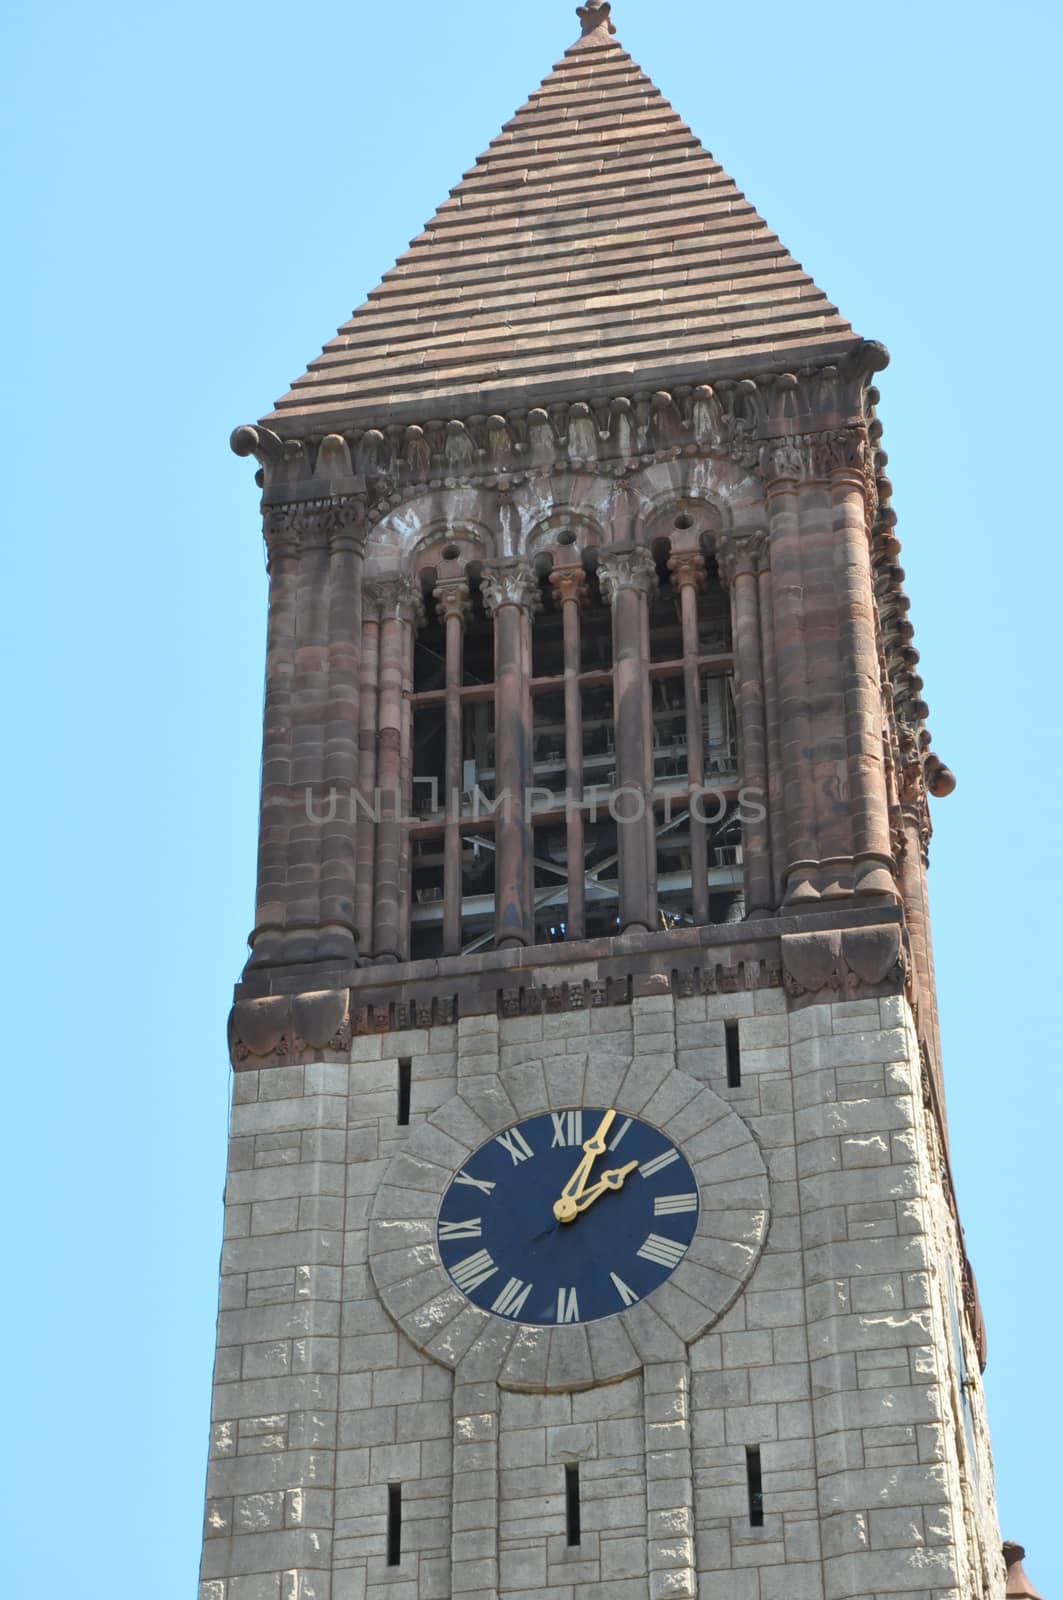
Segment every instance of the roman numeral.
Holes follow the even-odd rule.
[[[640,1164],[640,1175],[644,1178],[651,1178],[679,1159],[679,1153],[674,1149],[669,1149],[651,1161]]]
[[[628,1307],[638,1302],[639,1296],[615,1273],[610,1273],[611,1279],[619,1295],[624,1306]]]
[[[494,1302],[491,1309],[500,1315],[516,1318],[523,1309],[533,1289],[533,1284],[526,1284],[515,1278],[511,1278]]]
[[[579,1322],[579,1313],[577,1291],[573,1288],[560,1288],[558,1292],[557,1311],[557,1324],[562,1324]]]
[[[670,1269],[675,1267],[686,1253],[687,1246],[674,1240],[651,1233],[637,1253],[641,1258]]]
[[[496,1186],[494,1182],[476,1179],[466,1172],[462,1170],[455,1179],[455,1184],[472,1187],[489,1196],[494,1190]]]
[[[466,1294],[470,1293],[499,1271],[490,1255],[485,1249],[459,1262],[449,1269],[453,1279]]]
[[[698,1197],[696,1193],[689,1193],[656,1197],[654,1201],[654,1215],[663,1216],[696,1212],[698,1208]]]
[[[478,1217],[466,1221],[458,1222],[449,1222],[439,1221],[439,1242],[454,1240],[467,1240],[478,1239],[482,1237],[482,1219]]]
[[[583,1143],[582,1110],[559,1113],[551,1113],[552,1117],[554,1136],[551,1148],[576,1146]]]
[[[534,1152],[519,1129],[515,1128],[504,1134],[497,1136],[496,1140],[510,1155],[515,1167],[533,1156]]]
[[[615,1151],[621,1141],[632,1126],[632,1118],[627,1118],[618,1130],[608,1145],[609,1151]]]

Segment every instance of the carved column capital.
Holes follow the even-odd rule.
[[[729,589],[739,575],[755,576],[769,565],[769,540],[765,533],[721,536],[717,541],[715,552],[721,581]]]
[[[678,590],[690,585],[697,590],[704,589],[706,581],[706,561],[700,551],[679,551],[670,557],[668,567]]]
[[[604,598],[609,605],[615,604],[617,597],[623,590],[633,589],[648,596],[656,590],[658,582],[655,564],[649,551],[642,547],[621,550],[608,548],[600,552],[598,571],[599,584]]]
[[[436,585],[433,591],[433,595],[440,620],[445,622],[454,616],[464,624],[470,615],[470,588],[464,580],[447,580]]]
[[[588,590],[587,578],[581,566],[574,566],[556,568],[551,572],[549,581],[561,602],[570,600],[582,605],[586,599]]]
[[[538,610],[541,604],[539,585],[534,573],[526,563],[514,562],[493,567],[485,572],[482,579],[481,592],[486,611],[492,616],[503,606],[510,605],[531,611]]]
[[[862,480],[872,455],[870,444],[864,426],[832,430],[812,437],[812,450],[814,475],[826,477],[841,472],[854,474]]]
[[[420,627],[424,620],[424,607],[420,591],[410,579],[404,576],[373,578],[365,581],[362,592],[364,616],[380,622],[399,620]]]
[[[355,549],[360,553],[364,550],[367,528],[367,502],[365,496],[353,495],[310,500],[269,506],[264,510],[264,527],[267,544],[272,553],[274,542],[293,542],[299,548],[305,546]]]
[[[758,472],[769,488],[785,489],[794,484],[815,480],[828,480],[840,473],[850,473],[862,478],[873,472],[873,452],[864,425],[845,427],[769,439],[763,446]]]
[[[266,509],[263,514],[263,531],[267,553],[267,564],[270,568],[275,560],[297,557],[300,547],[300,529],[298,517],[294,509],[287,506],[275,506]]]

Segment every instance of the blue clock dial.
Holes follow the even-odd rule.
[[[697,1225],[700,1198],[692,1169],[678,1149],[655,1127],[611,1109],[581,1107],[530,1118],[504,1131],[481,1147],[451,1182],[441,1203],[436,1236],[442,1261],[452,1280],[476,1306],[512,1321],[536,1326],[594,1321],[623,1311],[662,1285],[686,1254]]]

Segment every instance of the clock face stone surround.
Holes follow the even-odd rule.
[[[683,1359],[686,1347],[710,1328],[732,1304],[753,1272],[768,1233],[769,1182],[757,1140],[737,1112],[713,1091],[678,1069],[636,1060],[592,1066],[582,1087],[573,1081],[571,1056],[522,1064],[489,1078],[466,1079],[455,1096],[412,1133],[406,1148],[392,1159],[377,1195],[370,1230],[368,1263],[382,1300],[393,1320],[416,1347],[469,1382],[497,1381],[514,1389],[576,1389],[633,1376],[648,1363]],[[487,1143],[527,1120],[579,1107],[607,1106],[655,1131],[661,1148],[673,1145],[692,1172],[698,1194],[697,1222],[685,1254],[672,1273],[636,1303],[591,1321],[549,1326],[522,1324],[475,1305],[445,1270],[438,1240],[439,1212],[455,1178]]]

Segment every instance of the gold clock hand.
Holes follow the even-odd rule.
[[[610,1109],[604,1115],[594,1135],[583,1144],[584,1155],[571,1177],[562,1190],[561,1195],[555,1206],[555,1214],[560,1218],[558,1207],[562,1207],[566,1201],[574,1200],[584,1189],[597,1157],[604,1153],[606,1148],[605,1138],[617,1114],[615,1109]]]
[[[558,1217],[561,1222],[570,1222],[585,1211],[605,1193],[610,1191],[617,1192],[622,1188],[627,1178],[639,1165],[638,1161],[633,1161],[625,1167],[604,1172],[593,1186],[582,1191],[580,1195],[567,1202],[565,1214]]]

